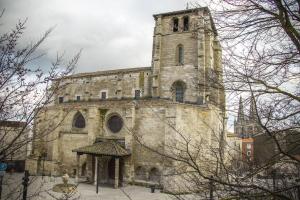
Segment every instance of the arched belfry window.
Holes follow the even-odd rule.
[[[186,87],[185,83],[182,81],[178,81],[174,82],[171,88],[173,95],[173,99],[177,102],[183,102],[184,100],[184,95]]]
[[[178,32],[179,28],[179,19],[177,18],[173,18],[173,32]]]
[[[189,29],[189,17],[187,16],[186,15],[183,19],[183,29],[184,31],[188,31]]]
[[[184,49],[183,45],[179,44],[176,49],[176,59],[177,65],[183,65],[184,63]]]
[[[73,127],[78,128],[85,128],[86,122],[85,124],[85,120],[83,116],[80,112],[77,112],[74,117],[73,120]]]

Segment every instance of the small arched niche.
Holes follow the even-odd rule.
[[[149,173],[149,180],[153,182],[160,182],[160,173],[158,169],[154,167],[152,168],[151,169]]]
[[[75,128],[85,128],[86,124],[85,119],[81,112],[78,111],[74,116],[73,118],[73,122],[72,126]]]
[[[139,166],[135,168],[135,179],[138,180],[146,180],[147,178],[146,174],[146,170],[141,166]]]

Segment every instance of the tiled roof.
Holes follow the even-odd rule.
[[[112,70],[100,71],[84,73],[80,73],[71,75],[66,77],[67,78],[75,78],[88,77],[92,77],[104,75],[108,75],[124,73],[138,72],[143,71],[147,71],[151,70],[151,67],[138,67],[136,68],[130,68],[116,69]]]
[[[130,152],[122,147],[119,143],[113,140],[110,140],[106,141],[98,142],[92,145],[88,146],[81,147],[73,150],[71,151],[83,154],[99,155],[114,156],[126,156],[130,155]]]

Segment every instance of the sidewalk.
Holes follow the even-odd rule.
[[[96,186],[92,184],[83,183],[79,183],[77,190],[77,193],[72,195],[69,199],[92,200],[157,200],[169,200],[173,199],[169,194],[160,193],[160,190],[155,190],[155,193],[151,193],[149,188],[138,186],[129,185],[118,189],[115,189],[108,186],[100,186],[98,195],[96,192]],[[30,179],[31,184],[29,185],[27,198],[35,200],[50,200],[63,197],[62,193],[53,192],[52,189],[54,185],[62,183],[61,177],[51,177],[32,176]],[[2,199],[21,199],[23,188],[22,184],[22,180],[23,174],[15,173],[13,174],[6,174],[4,177],[3,191],[2,195]],[[75,184],[75,180],[71,178],[68,183]],[[6,196],[9,194],[11,196]]]

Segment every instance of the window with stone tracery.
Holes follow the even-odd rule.
[[[78,128],[85,128],[86,122],[85,124],[85,119],[81,113],[79,112],[77,112],[74,117],[73,122],[73,127]]]
[[[121,117],[117,115],[114,115],[110,117],[107,122],[107,126],[111,132],[116,133],[117,133],[122,129],[123,125],[123,121]]]

